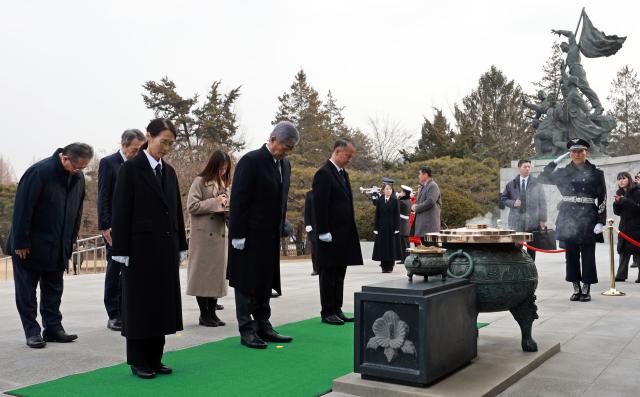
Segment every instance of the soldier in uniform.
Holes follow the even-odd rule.
[[[561,241],[566,249],[566,281],[573,283],[574,293],[570,296],[571,301],[580,301],[585,302],[591,300],[590,293],[590,285],[598,282],[595,261],[595,242],[603,242],[602,232],[606,217],[606,189],[604,173],[594,165],[587,160],[589,145],[588,141],[578,138],[573,138],[567,144],[568,152],[560,156],[546,166],[539,178],[540,183],[556,185],[562,196],[556,221],[557,239]],[[567,156],[571,156],[571,163],[563,168],[556,169],[558,164]]]
[[[411,204],[412,206],[411,198],[412,188],[406,185],[401,185],[402,191],[398,197],[399,201],[400,223],[400,242],[402,253],[402,259],[401,263],[403,264],[408,254],[406,249],[410,247],[409,239],[410,233],[410,224]]]

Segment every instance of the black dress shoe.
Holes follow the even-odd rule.
[[[35,336],[28,337],[26,340],[26,344],[31,348],[42,348],[46,346],[46,342],[43,339],[41,335],[33,335]]]
[[[241,336],[241,344],[250,348],[257,349],[266,349],[267,347],[267,343],[263,340],[252,334],[252,335]]]
[[[343,325],[345,324],[343,320],[341,319],[336,315],[329,315],[331,316],[324,317],[322,318],[322,322],[325,323],[332,325]]]
[[[290,336],[280,335],[272,329],[268,330],[262,331],[258,331],[258,336],[262,339],[269,342],[282,343],[287,343],[292,341],[294,339]]]
[[[616,282],[624,282],[627,280],[622,278],[617,277],[615,279]]]
[[[199,319],[199,325],[205,326],[208,327],[216,327],[219,325],[218,322],[209,317],[200,316]]]
[[[112,319],[109,319],[107,325],[108,329],[110,329],[114,331],[121,331],[122,329],[122,324],[121,320],[120,320],[116,318]]]
[[[156,374],[153,370],[145,366],[137,366],[131,365],[131,370],[133,374],[143,379],[150,379],[155,378]]]
[[[173,372],[171,368],[161,363],[160,364],[160,365],[154,369],[157,374],[167,375],[172,373]]]
[[[339,312],[335,315],[344,322],[354,322],[354,319],[355,318],[346,316],[343,312]]]
[[[77,339],[79,337],[75,334],[67,334],[63,328],[52,334],[45,334],[44,337],[44,341],[48,342],[67,343],[71,342]]]
[[[281,296],[282,295],[276,292],[272,292],[271,294],[271,298],[277,298]]]
[[[216,304],[216,308],[214,309],[219,310],[224,310],[224,306],[220,304]]]
[[[313,276],[317,276],[319,274],[315,271],[314,271],[309,275]]]

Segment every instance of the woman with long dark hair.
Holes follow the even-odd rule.
[[[620,216],[619,229],[620,230],[636,241],[640,241],[640,187],[634,183],[631,175],[627,172],[620,172],[617,176],[617,181],[619,189],[615,193],[613,205],[614,214]],[[631,256],[634,255],[634,263],[640,252],[640,248],[619,237],[618,239],[617,250],[619,254],[619,264],[615,278],[616,281],[626,281],[628,274],[628,267]],[[640,284],[640,272],[635,282]]]
[[[187,278],[187,295],[195,296],[200,310],[199,324],[208,327],[214,327],[226,325],[216,314],[217,303],[218,299],[227,295],[227,283],[226,276],[228,233],[226,217],[229,206],[231,175],[231,160],[228,154],[220,150],[216,150],[212,154],[205,168],[194,180],[190,188],[187,201],[187,205],[190,216],[189,260]]]
[[[149,379],[159,374],[169,374],[173,371],[161,362],[166,336],[183,329],[181,309],[181,293],[179,279],[179,262],[187,257],[187,246],[179,186],[175,171],[163,158],[170,152],[176,140],[176,129],[169,120],[160,118],[151,121],[147,127],[146,142],[137,156],[123,164],[119,173],[114,196],[112,228],[113,236],[112,259],[125,264],[122,268],[122,316],[123,324],[122,335],[126,337],[127,362],[133,373],[141,378]]]
[[[383,195],[379,196],[376,201],[375,226],[374,228],[375,240],[372,260],[381,262],[382,273],[391,273],[394,267],[394,263],[402,258],[402,254],[400,245],[399,226],[400,217],[398,201],[391,185],[385,182],[382,187]]]

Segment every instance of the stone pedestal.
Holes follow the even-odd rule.
[[[640,171],[640,154],[625,156],[588,158],[589,161],[604,171],[607,190],[607,217],[616,219],[616,227],[619,220],[613,213],[612,204],[612,197],[618,188],[616,178],[617,174],[622,171],[626,171],[630,173],[632,177]],[[548,215],[548,219],[547,223],[550,227],[555,228],[555,222],[557,215],[557,207],[561,200],[561,196],[557,188],[552,185],[543,185],[547,201]],[[518,175],[517,160],[511,163],[511,168],[504,168],[500,169],[500,192],[504,191],[506,184],[512,180]],[[538,177],[545,167],[552,159],[537,159],[532,161],[532,166],[531,175]],[[507,225],[509,207],[501,211],[502,226],[507,228]],[[570,160],[566,159],[558,167],[564,167],[568,164]]]
[[[451,373],[469,363],[477,354],[477,334],[476,321],[477,315],[476,288],[466,280],[437,280],[429,282],[412,282],[402,279],[365,286],[355,294],[355,371],[361,374],[363,378],[415,385],[427,385]]]

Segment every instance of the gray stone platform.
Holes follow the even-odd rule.
[[[564,259],[562,254],[540,254],[537,261],[540,280],[537,294],[540,319],[534,323],[534,337],[539,340],[558,340],[561,344],[561,351],[503,392],[499,396],[615,396],[640,396],[640,284],[630,282],[618,284],[618,288],[628,294],[624,297],[605,297],[597,294],[608,287],[608,259],[605,245],[599,244],[597,252],[600,283],[593,287],[593,301],[588,303],[569,302],[570,285],[564,281]],[[50,344],[42,350],[29,349],[24,343],[24,337],[15,307],[13,282],[0,282],[0,392],[124,362],[124,340],[119,334],[106,328],[106,315],[102,301],[104,275],[67,276],[62,306],[65,329],[79,335],[79,340],[70,344]],[[272,321],[276,325],[318,316],[320,309],[317,277],[310,276],[310,261],[282,263],[283,296],[272,301]],[[177,350],[237,335],[237,325],[234,319],[233,289],[230,295],[220,300],[225,307],[219,316],[229,324],[225,327],[209,328],[197,326],[198,312],[195,298],[183,295],[184,332],[167,338],[167,350]],[[353,310],[353,293],[364,285],[404,276],[403,268],[398,265],[392,274],[381,274],[376,262],[366,261],[365,266],[348,268],[345,286],[345,310]],[[479,321],[490,322],[490,326],[480,329],[480,335],[519,338],[519,328],[508,312],[480,314]],[[371,258],[371,243],[363,245],[364,257]],[[632,280],[637,276],[637,269],[631,269]],[[184,289],[186,273],[182,270]]]
[[[484,397],[495,396],[506,389],[560,351],[560,344],[556,342],[547,342],[547,337],[538,340],[539,351],[535,353],[526,353],[519,351],[520,337],[506,337],[491,335],[482,335],[478,340],[478,356],[473,362],[447,377],[427,387],[417,387],[398,385],[362,379],[359,374],[352,373],[337,379],[332,383],[334,391],[361,397]]]

